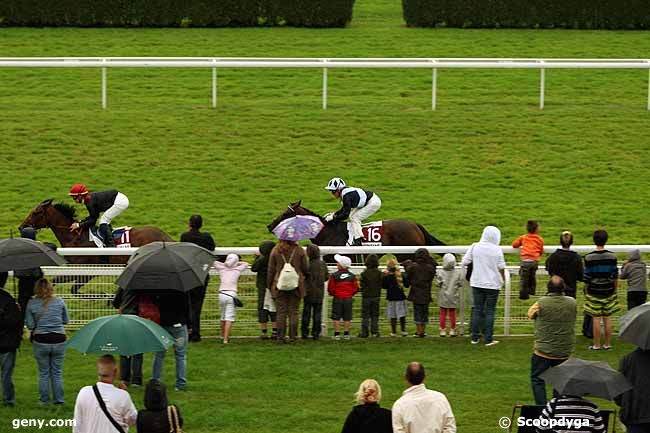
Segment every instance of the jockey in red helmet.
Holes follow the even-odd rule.
[[[115,246],[110,225],[111,221],[129,207],[129,200],[125,195],[115,190],[97,191],[91,192],[82,184],[76,184],[70,189],[69,194],[76,203],[84,203],[90,215],[78,223],[74,223],[70,226],[71,231],[76,230],[93,227],[99,219],[99,234],[103,239],[105,246],[110,247]]]

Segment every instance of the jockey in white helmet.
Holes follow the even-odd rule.
[[[335,177],[330,180],[325,188],[330,191],[333,195],[341,200],[342,206],[339,210],[333,213],[327,214],[324,218],[326,222],[335,221],[341,221],[349,218],[350,223],[350,229],[348,235],[348,245],[360,245],[363,238],[361,223],[366,219],[379,210],[381,206],[381,201],[377,194],[369,191],[349,186],[348,187],[343,179]]]

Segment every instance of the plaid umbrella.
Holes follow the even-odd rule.
[[[323,224],[318,217],[301,215],[286,219],[277,225],[273,232],[279,239],[295,241],[315,238],[323,227]]]

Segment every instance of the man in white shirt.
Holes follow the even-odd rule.
[[[423,365],[418,362],[410,362],[406,370],[405,379],[409,387],[395,403],[392,408],[392,423],[394,433],[456,433],[456,426],[455,419],[449,403],[445,395],[439,392],[427,389],[423,382],[426,376]]]
[[[137,418],[137,411],[128,392],[118,388],[113,385],[117,375],[116,361],[112,355],[104,355],[97,360],[97,369],[99,380],[95,386],[86,386],[81,389],[76,400],[74,412],[74,422],[73,433],[118,433],[118,429],[115,423],[119,425],[124,433],[128,432],[128,427],[135,425]],[[95,393],[95,387],[104,403],[107,411],[111,415],[112,421],[107,415],[102,408]]]

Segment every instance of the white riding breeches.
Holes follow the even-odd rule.
[[[379,210],[382,203],[377,194],[373,194],[372,198],[368,200],[365,206],[361,208],[356,208],[351,211],[349,217],[350,226],[348,243],[352,245],[354,239],[361,238],[363,235],[361,223]]]
[[[123,194],[118,192],[113,205],[103,213],[99,220],[99,224],[110,224],[113,219],[114,219],[125,210],[129,207],[129,201],[127,197]]]

